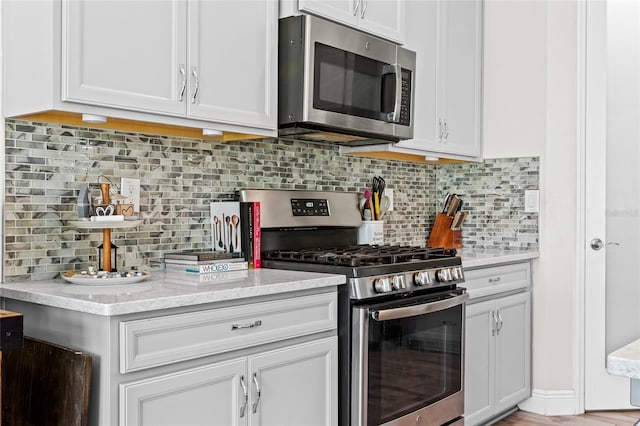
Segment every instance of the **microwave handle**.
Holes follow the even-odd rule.
[[[373,311],[370,313],[372,318],[377,321],[383,321],[395,319],[411,317],[443,310],[456,306],[465,302],[470,297],[466,292],[464,294],[436,302],[429,302],[419,305],[395,308],[385,310]]]
[[[387,114],[387,121],[389,122],[396,123],[400,121],[400,117],[402,97],[402,69],[400,64],[392,64],[385,67],[390,72],[385,72],[385,74],[395,74],[396,85],[394,109],[392,113]]]

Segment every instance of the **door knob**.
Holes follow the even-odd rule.
[[[602,249],[605,245],[614,245],[618,246],[621,244],[617,242],[603,243],[601,239],[597,238],[593,238],[590,242],[590,247],[594,250],[598,250]]]

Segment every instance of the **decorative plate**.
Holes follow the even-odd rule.
[[[103,285],[115,285],[136,283],[145,280],[152,275],[148,272],[143,272],[139,275],[119,277],[103,277],[100,275],[93,275],[83,274],[79,272],[72,271],[68,271],[64,273],[61,273],[61,277],[72,284],[100,286]]]

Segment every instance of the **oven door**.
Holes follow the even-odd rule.
[[[434,295],[407,298],[402,300],[379,304],[354,306],[352,313],[352,425],[440,425],[462,416],[464,412],[463,380],[465,300],[469,297],[462,288]]]

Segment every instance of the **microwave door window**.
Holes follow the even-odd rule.
[[[383,90],[388,90],[383,84],[383,70],[386,64],[378,61],[318,43],[315,46],[314,89],[313,107],[316,109],[380,120],[387,115],[381,110],[385,104],[381,100],[387,97],[383,95]]]

